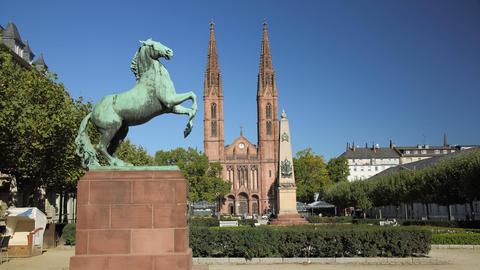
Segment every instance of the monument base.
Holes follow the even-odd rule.
[[[75,255],[70,260],[70,270],[120,270],[124,269],[153,270],[161,269],[192,270],[192,254],[189,245],[186,209],[187,183],[182,174],[178,169],[170,167],[161,169],[157,167],[156,170],[121,170],[108,168],[104,169],[100,168],[88,172],[79,180],[77,188],[77,222]]]
[[[269,222],[272,225],[285,225],[283,226],[292,225],[299,225],[308,224],[308,221],[303,218],[300,214],[296,213],[281,213],[276,216],[278,217]]]

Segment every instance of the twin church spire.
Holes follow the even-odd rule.
[[[207,67],[206,68],[205,77],[204,94],[205,96],[209,95],[222,96],[222,86],[220,74],[220,68],[218,62],[218,55],[215,37],[214,28],[215,24],[212,20],[210,23],[210,35],[208,49]]]
[[[208,54],[204,85],[204,146],[205,152],[211,161],[219,161],[224,160],[223,111],[223,94],[220,69],[218,58],[217,46],[215,36],[215,25],[212,20],[210,24],[210,36],[208,46]],[[258,141],[259,155],[264,156],[269,159],[273,159],[276,154],[278,135],[278,122],[277,93],[275,81],[275,75],[272,63],[266,22],[264,21],[263,26],[263,30],[257,88]],[[268,150],[269,154],[262,153]]]
[[[274,73],[271,56],[268,36],[267,27],[266,21],[264,21],[263,26],[263,35],[262,39],[260,61],[258,79],[258,91],[257,95],[260,96],[267,94],[276,95],[276,89]]]

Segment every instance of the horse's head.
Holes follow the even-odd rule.
[[[173,57],[173,50],[164,45],[159,42],[155,41],[150,38],[148,40],[144,41],[140,41],[145,50],[148,50],[148,55],[152,58],[156,60],[157,60],[161,57],[163,57],[168,60],[172,57]]]

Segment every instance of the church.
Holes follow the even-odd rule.
[[[224,96],[214,30],[214,23],[211,21],[207,63],[204,81],[204,151],[211,162],[218,162],[223,166],[222,178],[231,183],[231,191],[225,197],[220,210],[222,214],[243,215],[261,215],[268,212],[275,212],[277,203],[275,187],[278,176],[279,137],[278,98],[275,77],[270,50],[266,22],[263,23],[263,36],[261,44],[261,49],[257,88],[257,145],[240,133],[239,137],[229,144],[225,146],[224,137],[224,108],[223,104]]]

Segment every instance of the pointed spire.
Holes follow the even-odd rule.
[[[243,126],[240,126],[240,136],[243,136]]]
[[[12,22],[9,22],[6,27],[3,34],[3,38],[12,39],[13,39],[22,44],[23,44],[23,42],[21,38],[18,30],[16,25]]]
[[[263,26],[263,34],[261,46],[261,51],[259,71],[258,80],[258,95],[263,95],[267,89],[267,88],[271,89],[272,93],[270,94],[276,94],[276,89],[274,85],[274,72],[273,68],[268,36],[267,26],[266,19],[264,19]]]
[[[449,146],[447,137],[446,133],[444,133],[443,144],[444,147],[448,147]]]
[[[36,60],[33,63],[35,66],[37,70],[46,69],[48,69],[48,67],[45,62],[43,56],[43,55],[44,54],[40,53]]]
[[[208,49],[208,55],[206,71],[205,76],[205,80],[204,95],[207,96],[212,94],[218,96],[222,95],[222,91],[220,75],[220,70],[218,62],[218,56],[216,43],[214,30],[215,24],[212,19],[210,23],[210,35]]]

